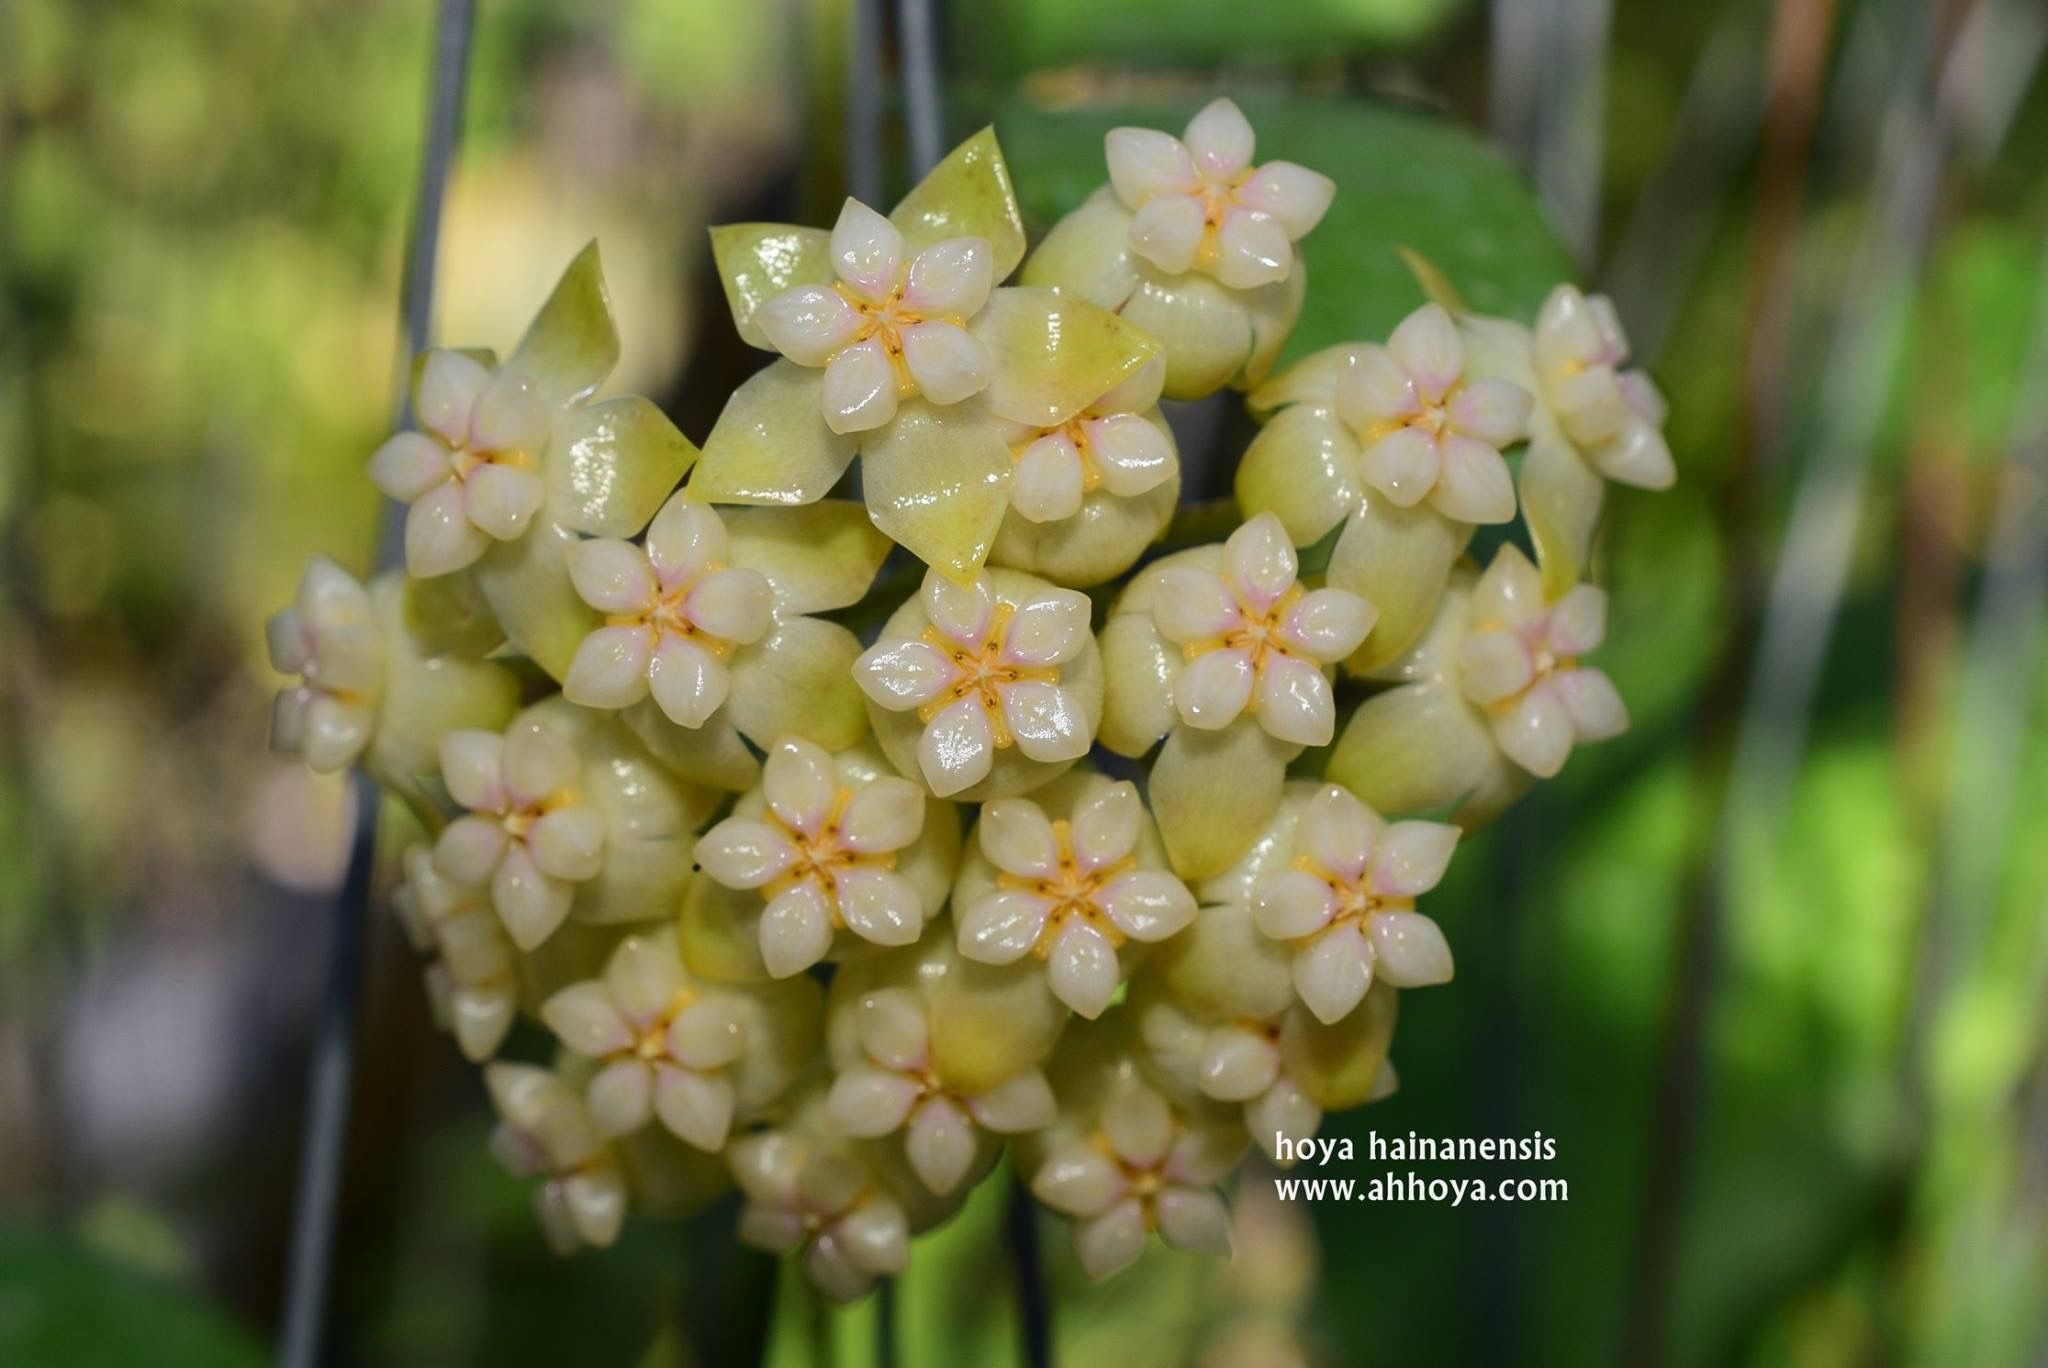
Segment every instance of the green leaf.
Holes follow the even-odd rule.
[[[0,1288],[6,1288],[5,1314],[0,1314],[0,1362],[49,1368],[89,1368],[116,1363],[149,1364],[164,1368],[230,1368],[267,1362],[262,1347],[219,1311],[169,1286],[133,1275],[98,1259],[70,1241],[16,1227],[0,1229]]]
[[[1329,58],[1347,49],[1413,44],[1436,30],[1461,8],[1452,0],[1312,0],[1308,3],[1253,5],[1237,0],[1067,0],[1036,0],[1032,3],[989,7],[992,24],[983,30],[986,49],[1002,70],[1014,72],[1081,61],[1116,65],[1193,67],[1258,58]]]
[[[547,484],[546,516],[567,527],[593,536],[627,538],[641,531],[698,458],[697,449],[650,400],[635,394],[573,410],[563,421],[560,436],[552,448],[545,473]]]
[[[1382,339],[1427,297],[1401,253],[1407,248],[1430,261],[1475,310],[1529,320],[1551,286],[1574,275],[1572,263],[1518,175],[1469,132],[1443,119],[1366,104],[1316,100],[1241,102],[1258,135],[1256,161],[1293,160],[1334,178],[1338,195],[1320,225],[1301,242],[1310,286],[1300,321],[1282,353],[1281,364],[1343,341]],[[1081,203],[1107,179],[1102,140],[1111,127],[1134,123],[1179,133],[1196,106],[1190,104],[1142,110],[1055,112],[1019,99],[999,119],[1027,221],[1040,230]],[[1163,29],[1181,28],[1185,21],[1160,21]]]
[[[554,404],[565,404],[593,393],[616,366],[620,353],[620,341],[610,308],[596,241],[590,242],[572,261],[505,367],[531,377]]]
[[[829,255],[829,232],[823,229],[776,223],[740,223],[710,229],[713,256],[737,330],[744,341],[761,349],[774,350],[770,341],[753,320],[762,303],[796,284],[829,283],[834,277]]]
[[[977,235],[990,241],[994,250],[995,280],[1007,278],[1024,255],[1025,235],[1005,158],[993,129],[985,127],[955,147],[897,206],[889,218],[904,235],[907,253],[914,254],[942,239]]]

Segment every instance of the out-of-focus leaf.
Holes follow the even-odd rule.
[[[266,1363],[267,1357],[256,1339],[213,1308],[177,1290],[107,1264],[67,1240],[19,1228],[0,1229],[0,1362],[44,1368],[95,1368],[114,1363],[148,1364],[163,1368],[229,1368]]]
[[[1109,5],[1087,0],[1038,0],[990,7],[998,22],[990,28],[979,5],[955,4],[963,19],[972,14],[975,23],[959,26],[968,33],[984,32],[991,56],[1006,69],[1017,70],[1068,61],[1113,59],[1117,64],[1194,64],[1242,60],[1248,56],[1326,56],[1334,50],[1394,47],[1416,42],[1434,30],[1458,8],[1457,0],[1308,0],[1304,3],[1246,4],[1239,0],[1121,0]]]

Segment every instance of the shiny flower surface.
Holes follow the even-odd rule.
[[[731,1170],[745,1197],[739,1220],[739,1236],[743,1243],[781,1256],[801,1253],[807,1273],[822,1291],[839,1301],[851,1301],[867,1293],[876,1279],[901,1272],[908,1263],[908,1221],[901,1205],[878,1186],[863,1160],[843,1146],[797,1131],[768,1131],[737,1139],[728,1150]]]
[[[1558,285],[1538,313],[1533,342],[1534,365],[1545,402],[1565,433],[1602,475],[1611,480],[1648,489],[1667,489],[1676,479],[1675,463],[1661,431],[1667,409],[1653,381],[1641,369],[1623,369],[1630,353],[1626,337],[1612,304],[1604,295],[1587,296],[1571,285]]]
[[[571,1253],[581,1246],[608,1247],[617,1239],[629,1199],[625,1179],[616,1160],[591,1123],[580,1098],[555,1074],[533,1066],[496,1062],[485,1068],[485,1083],[502,1121],[491,1138],[492,1151],[508,1171],[519,1177],[540,1179],[533,1202],[544,1235],[557,1253]]]
[[[325,774],[351,765],[369,745],[384,685],[385,649],[367,589],[332,561],[316,555],[306,566],[293,606],[274,615],[267,624],[271,665],[281,672],[303,676],[299,685],[280,692],[273,710],[271,740],[274,750],[302,755],[312,769]]]

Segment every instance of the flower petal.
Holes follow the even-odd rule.
[[[838,291],[824,285],[812,284],[796,286],[767,299],[754,318],[774,349],[801,366],[821,367],[858,337],[868,322]]]
[[[1054,1145],[1029,1181],[1033,1195],[1052,1209],[1073,1216],[1088,1216],[1100,1213],[1121,1197],[1127,1184],[1116,1161],[1080,1138]]]
[[[934,321],[915,324],[902,330],[900,336],[904,363],[924,397],[936,406],[952,405],[982,391],[989,383],[992,364],[988,350],[978,338],[952,322]]]
[[[1175,1249],[1228,1259],[1232,1251],[1229,1213],[1221,1197],[1212,1190],[1170,1187],[1157,1198],[1156,1211],[1160,1234],[1165,1243]]]
[[[1369,919],[1369,932],[1374,947],[1376,973],[1383,981],[1400,988],[1424,987],[1449,982],[1453,975],[1452,955],[1440,929],[1432,919],[1414,912],[1392,911],[1377,913]]]
[[[1150,943],[1164,940],[1186,928],[1194,919],[1197,909],[1194,897],[1180,880],[1164,870],[1135,870],[1110,881],[1097,892],[1096,902],[1110,921],[1133,940]]]
[[[368,473],[371,480],[381,492],[396,500],[409,503],[450,478],[452,472],[448,451],[431,437],[414,430],[392,435],[370,458]]]
[[[1228,181],[1249,165],[1255,146],[1253,130],[1239,107],[1229,98],[1218,98],[1199,111],[1188,124],[1184,139],[1198,171],[1211,181]]]
[[[1314,934],[1328,925],[1335,912],[1336,900],[1328,883],[1305,870],[1287,869],[1271,872],[1259,880],[1253,889],[1252,909],[1254,920],[1261,932],[1275,940],[1295,940]]]
[[[611,1000],[600,981],[588,980],[569,985],[548,998],[540,1007],[541,1019],[567,1047],[579,1054],[594,1058],[625,1049],[632,1043],[632,1031]]]
[[[1583,743],[1591,743],[1609,739],[1626,731],[1629,723],[1626,707],[1608,676],[1597,669],[1577,669],[1556,676],[1554,683],[1572,717],[1576,741]]]
[[[1169,194],[1153,198],[1136,211],[1129,224],[1128,239],[1132,251],[1167,275],[1181,275],[1193,268],[1206,226],[1201,202],[1187,195]]]
[[[919,253],[911,263],[901,303],[919,314],[945,316],[963,320],[977,313],[987,301],[993,284],[994,254],[989,240],[977,236],[942,240]]]
[[[1265,163],[1236,188],[1235,195],[1239,203],[1271,215],[1281,223],[1289,239],[1298,240],[1314,229],[1327,211],[1335,195],[1335,183],[1328,177],[1292,162],[1282,160]]]
[[[509,848],[491,878],[492,901],[513,941],[523,950],[532,950],[544,942],[567,916],[574,895],[570,885],[541,872],[524,846],[516,843]]]
[[[422,426],[440,437],[451,447],[466,446],[469,436],[469,420],[477,399],[490,382],[490,371],[474,358],[459,351],[437,348],[425,353],[415,394],[415,413]]]
[[[975,1121],[985,1129],[1000,1134],[1018,1134],[1044,1129],[1057,1119],[1056,1099],[1043,1072],[1035,1067],[1016,1073],[994,1088],[968,1099],[967,1106]]]
[[[640,1025],[650,1024],[668,1009],[687,983],[675,935],[671,930],[649,935],[631,935],[622,940],[606,964],[603,980],[610,999],[627,1018]]]
[[[830,248],[836,274],[865,301],[878,304],[887,301],[897,289],[903,274],[903,240],[899,231],[886,217],[851,197],[844,204],[832,231]]]
[[[722,1068],[742,1058],[746,1048],[746,1033],[734,1004],[724,996],[714,993],[699,998],[676,1015],[667,1030],[667,1046],[671,1055],[686,1067],[701,1072]]]
[[[435,868],[445,877],[460,884],[475,885],[488,880],[504,856],[510,840],[498,821],[477,817],[462,817],[449,824],[436,841],[433,856]]]
[[[1056,684],[1039,680],[1026,680],[998,687],[1005,725],[1021,753],[1033,760],[1051,764],[1076,759],[1087,753],[1091,740],[1089,721],[1070,691]]]
[[[579,598],[599,612],[622,615],[640,613],[652,606],[656,592],[655,577],[646,552],[629,542],[609,537],[575,542],[565,552],[566,565]]]
[[[649,667],[653,654],[654,633],[641,626],[603,627],[589,634],[577,649],[563,683],[563,697],[582,707],[616,710],[626,708],[647,696]]]
[[[830,754],[816,744],[793,737],[780,740],[772,747],[764,763],[762,786],[767,801],[777,817],[792,829],[814,838],[820,834],[838,796],[839,779]]]
[[[876,644],[857,659],[853,676],[865,694],[877,704],[892,711],[905,711],[927,704],[943,694],[957,673],[949,658],[923,641],[906,640]]]
[[[873,1138],[889,1135],[902,1127],[921,1092],[917,1080],[906,1074],[865,1064],[853,1064],[841,1068],[831,1084],[826,1107],[832,1122],[847,1135],[859,1138]]]
[[[977,830],[979,845],[987,859],[1003,872],[1027,879],[1050,879],[1057,876],[1060,852],[1054,828],[1038,804],[1023,798],[1001,798],[984,804]]]
[[[606,831],[603,816],[590,806],[573,805],[558,808],[543,815],[528,832],[527,843],[539,868],[552,877],[573,882],[585,881],[595,877],[602,867]]]
[[[1429,302],[1412,312],[1395,329],[1387,342],[1387,351],[1413,379],[1420,397],[1430,404],[1440,403],[1461,376],[1464,368],[1464,351],[1456,327],[1449,314],[1440,304]]]
[[[620,1137],[636,1131],[645,1124],[651,1113],[652,1074],[647,1064],[637,1058],[626,1058],[607,1066],[592,1077],[586,1089],[586,1108],[592,1125],[604,1137]]]
[[[1483,376],[1466,381],[1452,398],[1447,414],[1451,429],[1495,448],[1502,448],[1522,439],[1534,405],[1533,396],[1519,385],[1507,380]]]
[[[1231,534],[1225,545],[1226,575],[1254,612],[1265,613],[1296,581],[1299,563],[1295,549],[1278,517],[1264,512],[1248,520]]]
[[[647,558],[662,589],[671,591],[697,579],[712,564],[726,560],[730,543],[719,512],[705,504],[692,502],[679,492],[664,503],[649,525],[645,539]]]
[[[1323,746],[1334,737],[1335,708],[1334,696],[1329,680],[1315,665],[1289,655],[1270,654],[1258,672],[1257,714],[1261,725],[1269,734],[1281,740],[1305,746]]]
[[[1600,645],[1606,634],[1607,594],[1597,586],[1581,584],[1574,587],[1552,608],[1544,635],[1546,645],[1559,655],[1575,656],[1587,653]]]
[[[894,1070],[908,1071],[923,1068],[929,1061],[929,1031],[922,1002],[914,992],[905,988],[885,988],[862,995],[856,1007],[856,1025],[861,1046],[870,1058]]]
[[[1264,1034],[1238,1026],[1222,1026],[1208,1032],[1203,1040],[1198,1068],[1198,1082],[1203,1094],[1222,1101],[1244,1101],[1257,1097],[1271,1087],[1280,1070],[1279,1050]]]
[[[410,505],[405,521],[404,536],[406,568],[416,578],[427,579],[450,573],[472,565],[492,543],[489,535],[470,520],[462,484],[452,479],[427,491]]]
[[[1509,710],[1491,719],[1492,732],[1502,752],[1524,769],[1540,778],[1551,778],[1562,768],[1575,740],[1575,723],[1559,692],[1544,680],[1533,686]]]
[[[684,1142],[713,1155],[723,1149],[730,1134],[735,1107],[735,1090],[731,1079],[661,1064],[655,1071],[653,1108],[665,1128]]]
[[[902,946],[916,941],[923,928],[923,906],[915,886],[906,877],[890,870],[855,866],[836,875],[834,887],[841,918],[850,931],[875,945]]]
[[[1378,616],[1372,605],[1354,592],[1325,586],[1311,591],[1298,600],[1280,625],[1279,638],[1289,648],[1323,664],[1334,664],[1351,655],[1365,640]]]
[[[443,782],[456,802],[469,810],[497,812],[505,806],[506,797],[502,781],[504,749],[504,740],[498,733],[472,729],[462,729],[443,734],[438,745],[438,759]]]
[[[933,794],[945,798],[970,787],[986,777],[993,763],[995,747],[989,716],[978,695],[970,694],[952,702],[936,714],[926,726],[920,738],[918,752],[921,771]]]
[[[462,484],[469,520],[493,538],[503,541],[515,540],[524,533],[544,499],[545,487],[539,476],[533,472],[497,464],[486,464],[474,470]]]
[[[1496,524],[1511,521],[1517,508],[1512,475],[1497,449],[1473,438],[1451,434],[1441,440],[1437,484],[1431,496],[1431,504],[1444,516],[1472,524]]]
[[[772,978],[783,979],[796,975],[822,960],[830,946],[833,931],[827,901],[815,880],[807,879],[771,898],[764,910],[758,931],[763,963]]]
[[[553,799],[577,783],[581,765],[576,750],[563,736],[543,727],[518,727],[506,736],[502,758],[502,777],[508,797],[521,804],[538,805]]]
[[[1097,785],[1075,806],[1070,821],[1070,838],[1076,863],[1082,870],[1091,872],[1112,865],[1130,855],[1137,845],[1146,814],[1135,784],[1129,781]]]
[[[1105,138],[1105,152],[1111,184],[1127,208],[1137,210],[1156,195],[1187,194],[1199,184],[1189,149],[1180,139],[1155,128],[1121,127],[1112,129]]]
[[[1052,432],[1031,441],[1019,455],[1011,489],[1011,504],[1027,519],[1040,523],[1062,521],[1080,511],[1084,492],[1084,474],[1077,448],[1063,432]]]
[[[980,963],[995,965],[1012,964],[1030,952],[1038,942],[1053,904],[1046,897],[1019,890],[1000,890],[984,896],[963,910],[956,910],[956,944],[962,956]]]
[[[1170,437],[1151,421],[1137,413],[1120,413],[1084,421],[1082,427],[1104,488],[1119,498],[1134,498],[1158,487],[1173,476],[1179,463]]]
[[[978,577],[968,584],[960,584],[934,571],[925,575],[920,592],[921,604],[931,624],[951,640],[963,646],[978,647],[984,643],[991,627],[995,605],[986,581]]]
[[[1072,590],[1053,589],[1018,605],[1007,626],[1000,655],[1004,662],[1031,667],[1043,667],[1065,663],[1081,652],[1089,637],[1091,605],[1086,595]]]
[[[1317,936],[1312,944],[1295,955],[1292,972],[1296,990],[1304,1004],[1323,1024],[1333,1024],[1348,1015],[1364,997],[1374,975],[1373,950],[1354,922],[1345,922]]]
[[[1490,630],[1469,635],[1459,646],[1458,663],[1460,686],[1467,697],[1483,705],[1506,699],[1528,687],[1535,676],[1534,662],[1527,648],[1519,638],[1506,631]]]
[[[1108,1278],[1128,1267],[1143,1254],[1147,1230],[1140,1204],[1135,1199],[1125,1199],[1100,1216],[1091,1218],[1077,1225],[1074,1235],[1077,1258],[1088,1278],[1098,1281]]]
[[[1176,677],[1173,691],[1175,704],[1184,723],[1202,730],[1220,730],[1241,716],[1251,699],[1257,673],[1248,654],[1241,650],[1223,649],[1207,651],[1186,664]]]
[[[1398,507],[1412,507],[1430,494],[1437,484],[1442,465],[1437,440],[1420,428],[1404,425],[1382,437],[1365,450],[1361,458],[1360,471],[1366,482],[1382,492]]]
[[[729,675],[723,663],[692,639],[664,631],[653,652],[649,672],[649,688],[662,711],[676,725],[694,729],[702,726],[725,700],[729,691]]]
[[[915,841],[923,829],[927,804],[923,792],[910,781],[892,776],[883,776],[851,794],[841,814],[839,824],[840,840],[847,849],[862,854],[878,855],[899,850]]]
[[[1057,934],[1047,955],[1047,982],[1055,996],[1084,1018],[1093,1020],[1109,1005],[1121,978],[1115,950],[1101,934],[1082,920],[1067,920]]]
[[[829,428],[835,433],[846,434],[871,431],[888,423],[895,415],[899,399],[897,378],[885,347],[877,339],[870,338],[839,351],[826,366],[821,392],[824,417]]]
[[[695,625],[712,636],[735,644],[752,644],[766,634],[773,622],[774,592],[767,578],[756,570],[726,568],[707,573],[692,587],[685,604],[685,613]]]
[[[943,1196],[956,1191],[972,1164],[979,1146],[973,1121],[955,1102],[941,1095],[926,1100],[913,1114],[905,1139],[905,1152],[920,1180],[934,1193]]]
[[[1368,806],[1343,786],[1332,783],[1321,787],[1302,808],[1295,833],[1295,846],[1310,857],[1321,870],[1352,884],[1361,881],[1380,840],[1382,824]]]
[[[1406,820],[1391,824],[1381,833],[1372,857],[1370,880],[1374,891],[1395,896],[1412,897],[1433,889],[1442,878],[1461,834],[1459,828],[1450,824],[1419,820]]]
[[[1102,1104],[1098,1120],[1104,1136],[1117,1157],[1126,1165],[1150,1169],[1164,1160],[1173,1142],[1175,1129],[1171,1109],[1164,1097],[1150,1088],[1136,1084],[1124,1084]]]
[[[1203,642],[1222,636],[1240,625],[1244,617],[1229,585],[1217,574],[1187,566],[1171,566],[1157,571],[1153,595],[1153,616],[1161,635],[1178,644]]]
[[[1224,285],[1233,289],[1250,290],[1285,280],[1292,268],[1293,250],[1287,231],[1278,219],[1257,210],[1234,207],[1225,212],[1218,236],[1215,275]]]
[[[732,889],[754,889],[770,882],[796,862],[799,852],[781,831],[766,822],[732,816],[712,827],[696,844],[692,858],[719,884]]]

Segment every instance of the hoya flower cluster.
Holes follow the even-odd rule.
[[[1219,99],[1184,134],[1118,128],[1106,143],[1107,182],[1030,252],[994,134],[973,136],[890,212],[849,200],[832,226],[732,225],[712,234],[738,337],[776,357],[736,391],[700,448],[642,397],[596,398],[619,353],[594,247],[576,260],[513,352],[430,351],[416,367],[414,419],[368,461],[377,487],[407,505],[404,567],[361,584],[321,557],[269,634],[275,665],[299,679],[278,700],[274,741],[324,771],[358,764],[408,804],[419,826],[396,896],[440,1015],[500,1110],[499,1157],[533,1180],[543,1230],[560,1249],[609,1245],[632,1214],[676,1215],[738,1188],[744,1241],[798,1258],[825,1293],[850,1300],[905,1266],[914,1235],[947,1219],[1006,1154],[1098,1278],[1136,1260],[1149,1241],[1227,1255],[1229,1178],[1247,1152],[1312,1136],[1326,1113],[1385,1096],[1398,995],[1452,978],[1452,940],[1426,910],[1466,831],[1627,721],[1617,690],[1589,660],[1605,632],[1605,596],[1583,578],[1606,481],[1661,488],[1674,478],[1654,387],[1634,370],[1611,307],[1562,284],[1530,326],[1427,303],[1386,337],[1328,347],[1273,373],[1307,288],[1301,251],[1335,189],[1313,169],[1256,158],[1251,126]],[[1261,428],[1235,468],[1234,531],[1207,543],[1177,533],[1181,465],[1159,402],[1243,389]],[[1534,557],[1494,533],[1483,566],[1468,553],[1475,531],[1521,517]],[[499,1059],[523,1016],[553,1044]],[[834,496],[857,458],[859,499]]]

